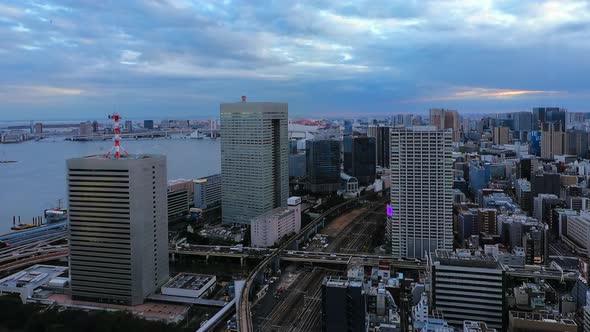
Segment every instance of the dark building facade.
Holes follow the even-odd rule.
[[[307,183],[308,189],[314,193],[323,192],[332,192],[337,191],[340,187],[340,142],[332,139],[314,139],[306,141],[306,154],[305,156],[307,169],[306,171],[308,180]]]
[[[360,185],[368,185],[374,182],[376,170],[376,149],[375,138],[371,137],[361,136],[351,137],[353,136],[344,137],[343,145],[344,163],[344,170],[347,174],[357,178]]]
[[[565,110],[557,107],[539,107],[533,108],[532,119],[532,130],[539,130],[542,124],[546,123],[555,122],[561,122],[565,127]]]
[[[369,126],[368,131],[368,137],[375,137],[376,147],[376,165],[385,168],[389,168],[390,166],[391,155],[390,154],[390,127],[378,126]]]
[[[367,331],[367,303],[366,295],[363,289],[361,281],[350,280],[342,277],[326,277],[322,284],[322,332],[329,332],[354,331]]]
[[[143,125],[144,129],[146,129],[153,130],[154,128],[154,121],[152,120],[144,120],[144,124]]]
[[[579,130],[566,131],[565,154],[572,155],[582,157],[587,157],[588,155],[589,141],[589,137],[587,132]]]
[[[556,173],[539,173],[531,175],[531,196],[533,200],[539,194],[553,194],[559,197],[561,189],[560,184],[560,174]]]

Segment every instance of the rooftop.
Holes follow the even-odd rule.
[[[22,288],[29,287],[38,287],[63,273],[68,270],[68,267],[44,265],[35,265],[0,280],[0,287]]]
[[[163,157],[163,155],[151,154],[127,154],[123,152],[122,151],[120,159],[118,160],[136,160],[154,158],[158,158]],[[108,160],[117,160],[114,153],[111,153],[111,154],[107,156],[106,154],[99,154],[84,156],[85,157],[73,158],[74,159],[85,159]]]
[[[450,250],[437,249],[432,257],[432,261],[437,261],[444,265],[450,265],[474,267],[493,268],[502,268],[495,257],[479,250],[459,249],[454,251]]]
[[[172,288],[194,290],[200,290],[216,276],[209,275],[204,275],[189,273],[180,273],[161,287],[166,288]]]

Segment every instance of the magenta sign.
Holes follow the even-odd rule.
[[[387,205],[386,208],[386,212],[388,217],[394,216],[393,215],[393,209],[391,205]]]

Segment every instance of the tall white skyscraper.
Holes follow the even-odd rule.
[[[243,97],[242,102],[220,104],[221,131],[222,210],[223,223],[230,224],[238,223],[243,224],[249,224],[252,219],[275,208],[287,206],[288,192],[288,105],[284,103],[256,102],[249,102]]]
[[[168,255],[167,187],[166,158],[161,155],[130,155],[126,154],[119,157],[97,155],[67,160],[70,222],[70,269],[72,298],[78,300],[133,305],[141,304],[146,297],[158,289],[169,278]]]
[[[421,258],[425,256],[425,252],[432,252],[438,249],[452,249],[453,237],[452,212],[452,133],[448,130],[438,130],[432,126],[415,126],[406,128],[393,128],[391,134],[391,209],[389,209],[388,230],[393,257],[397,258],[404,257]]]

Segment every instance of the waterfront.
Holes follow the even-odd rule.
[[[17,163],[0,163],[0,233],[9,231],[12,224],[12,216],[21,216],[22,222],[30,222],[33,217],[42,215],[44,209],[54,207],[58,199],[62,199],[65,205],[67,200],[66,183],[66,159],[88,155],[106,153],[112,146],[112,141],[85,142],[75,142],[49,139],[40,141],[32,141],[16,144],[0,144],[0,160],[17,160]],[[198,140],[178,138],[162,139],[128,140],[122,141],[122,146],[130,153],[157,153],[166,155],[168,160],[168,179],[187,178],[197,178],[220,172],[220,141],[207,139]]]

